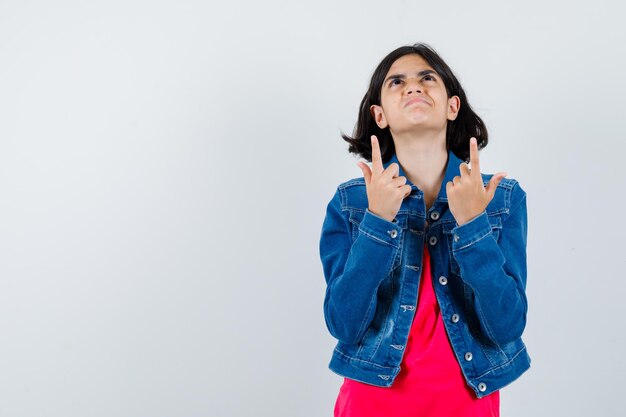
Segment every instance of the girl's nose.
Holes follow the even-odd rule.
[[[422,91],[421,87],[418,81],[408,80],[407,79],[406,88],[406,92],[407,94],[411,94],[412,92],[421,93]]]

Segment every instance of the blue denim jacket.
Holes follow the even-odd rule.
[[[380,387],[390,387],[398,374],[416,308],[424,245],[428,245],[434,289],[449,339],[467,384],[475,391],[479,399],[511,383],[530,367],[530,358],[521,337],[526,324],[527,300],[525,292],[527,271],[526,260],[527,222],[526,193],[515,179],[504,177],[498,185],[493,199],[481,214],[461,226],[457,224],[447,205],[446,184],[459,174],[462,161],[450,150],[445,175],[437,197],[427,214],[424,199],[424,192],[407,180],[413,191],[403,201],[394,221],[389,221],[369,211],[364,177],[356,178],[340,184],[328,205],[322,228],[319,249],[327,286],[323,305],[326,325],[331,335],[338,340],[328,368],[341,376]],[[492,174],[481,174],[485,187]],[[384,166],[399,161],[395,154]],[[399,175],[405,175],[400,165]]]

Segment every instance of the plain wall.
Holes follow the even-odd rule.
[[[322,309],[325,285],[317,246],[326,206],[339,182],[362,175],[339,132],[352,133],[360,102],[376,64],[395,47],[422,41],[434,47],[458,75],[475,110],[487,124],[491,142],[480,154],[483,173],[505,171],[528,192],[528,322],[524,337],[533,362],[530,371],[501,391],[503,417],[620,415],[625,367],[624,304],[624,146],[623,114],[625,83],[623,6],[607,1],[527,1],[514,6],[501,2],[314,1],[212,2],[126,0],[94,2],[0,1],[0,417],[126,416],[330,416],[342,378],[327,369],[335,342],[325,327]]]

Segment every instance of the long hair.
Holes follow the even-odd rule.
[[[395,152],[395,147],[389,126],[383,129],[379,128],[370,112],[370,105],[381,105],[381,92],[384,79],[393,63],[400,57],[410,54],[418,54],[439,74],[444,83],[448,98],[457,95],[460,100],[460,107],[456,120],[448,120],[446,130],[446,150],[451,150],[457,157],[469,163],[469,141],[472,136],[477,138],[478,149],[484,148],[488,142],[488,133],[485,125],[481,118],[472,110],[462,86],[450,68],[443,60],[431,47],[424,43],[417,43],[410,46],[402,46],[389,53],[379,64],[372,75],[369,87],[361,102],[357,122],[352,136],[341,133],[342,138],[349,143],[348,151],[371,162],[371,135],[377,135],[383,161],[388,161]]]

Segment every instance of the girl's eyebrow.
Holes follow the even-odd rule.
[[[404,79],[407,77],[403,74],[393,74],[389,76],[388,76],[382,84],[386,84],[390,79]],[[437,74],[434,70],[428,69],[418,72],[417,75],[419,77],[428,74],[432,73],[433,74]]]

